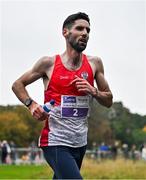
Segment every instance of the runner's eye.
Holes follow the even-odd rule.
[[[90,34],[90,28],[86,28],[88,34],[89,32]]]
[[[81,26],[77,26],[76,29],[76,30],[81,31],[85,30],[83,29],[85,28]],[[90,30],[91,29],[87,27],[86,30],[89,35]]]
[[[82,26],[78,26],[75,28],[79,31],[82,31],[83,29],[83,27]]]

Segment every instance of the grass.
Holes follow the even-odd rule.
[[[4,165],[2,166],[0,166],[0,179],[50,179],[52,176],[52,170],[46,165],[7,165],[9,166]]]
[[[85,179],[146,179],[146,162],[142,161],[138,161],[134,162],[132,160],[118,159],[116,161],[110,160],[105,160],[101,162],[85,159],[82,169],[82,174]]]
[[[84,159],[84,160],[82,168],[81,173],[84,179],[146,179],[146,162],[142,161],[138,161],[134,162],[130,160],[118,159],[115,161],[110,160],[106,160],[99,162],[89,159]],[[9,166],[4,165],[0,167],[0,179],[51,179],[53,173],[51,169],[46,165],[7,165]]]

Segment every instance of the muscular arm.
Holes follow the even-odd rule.
[[[100,104],[106,106],[106,107],[110,107],[111,106],[113,102],[112,103],[113,96],[108,84],[104,76],[104,70],[103,65],[101,59],[96,59],[95,62],[96,70],[95,75],[95,79],[98,89],[95,88],[93,92],[93,96],[97,99]]]
[[[104,106],[109,107],[112,105],[112,99],[113,97],[111,91],[107,82],[104,77],[104,71],[102,62],[99,58],[96,58],[92,59],[92,68],[95,80],[98,88],[96,88],[90,85],[88,81],[82,78],[79,78],[77,75],[76,78],[70,83],[75,83],[76,87],[77,87],[78,91],[88,93],[86,94],[91,94],[100,104]]]
[[[37,62],[30,70],[25,73],[13,83],[12,88],[13,91],[19,100],[23,103],[26,102],[24,101],[30,97],[28,92],[27,91],[25,87],[30,84],[42,77],[46,76],[46,69],[50,67],[52,65],[48,63],[48,57],[44,57],[37,61]],[[32,104],[33,105],[30,105],[29,109],[32,115],[37,119],[42,120],[43,117],[40,116],[43,115],[44,117],[43,111],[43,110],[34,100]]]
[[[47,57],[44,57],[37,61],[37,63],[31,68],[33,69],[31,69],[25,73],[13,83],[12,88],[13,91],[18,98],[23,104],[24,102],[29,96],[29,95],[25,87],[30,84],[42,77],[45,76],[45,72],[46,66],[45,68],[45,63],[47,59]]]

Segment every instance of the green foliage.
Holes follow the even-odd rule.
[[[29,135],[28,128],[27,126],[19,116],[14,112],[9,112],[9,111],[6,113],[1,113],[0,118],[0,135],[1,139],[13,140],[15,142],[19,143],[19,140],[21,145],[21,139],[24,139],[24,141],[27,141]]]
[[[95,101],[93,101],[91,105],[91,108],[90,117],[88,121],[89,123],[88,140],[88,147],[91,147],[93,142],[95,142],[99,143],[104,142],[109,143],[111,141],[112,137],[112,130],[111,128],[109,119],[107,117],[107,109],[102,106],[101,106]]]
[[[146,141],[146,134],[142,130],[146,124],[146,116],[141,116],[137,114],[133,114],[128,110],[130,109],[125,108],[121,102],[118,102],[114,103],[112,107],[108,109],[98,104],[97,102],[93,101],[91,111],[91,116],[89,119],[89,130],[88,143],[89,147],[91,147],[93,142],[99,143],[104,142],[108,144],[112,144],[115,140],[118,140],[122,142],[120,143],[126,143],[130,145],[134,144],[138,145],[138,146],[145,141]]]
[[[34,119],[32,117],[28,110],[23,106],[0,106],[0,140],[4,140],[5,139],[9,141],[13,141],[19,146],[29,146],[30,144],[33,140],[37,141],[40,131],[42,127],[42,124],[38,122]]]
[[[112,119],[111,117],[111,124],[113,131],[114,135],[116,138],[117,139],[122,141],[120,142],[126,143],[130,145],[134,144],[139,145],[145,141],[146,139],[146,132],[145,134],[142,130],[143,128],[146,124],[146,120],[145,116],[141,116],[137,114],[132,114],[128,109],[123,107],[122,103],[114,103],[113,107],[115,111],[115,115]]]
[[[146,132],[144,132],[140,129],[135,129],[132,133],[133,140],[135,140],[135,144],[144,144],[142,143],[146,141]]]

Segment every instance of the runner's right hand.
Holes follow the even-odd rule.
[[[31,113],[34,118],[40,121],[48,120],[49,115],[47,115],[49,114],[45,112],[41,105],[40,105],[33,101],[33,102],[29,107],[29,109]]]

